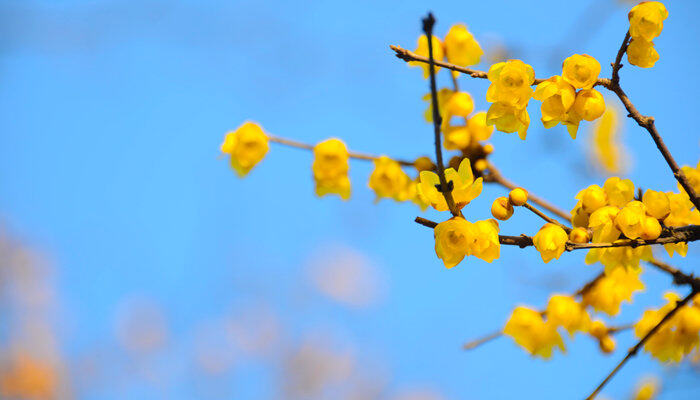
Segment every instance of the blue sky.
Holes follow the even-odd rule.
[[[409,159],[432,152],[432,129],[422,118],[428,84],[418,68],[410,68],[391,54],[390,43],[414,49],[422,15],[431,9],[438,19],[437,34],[444,35],[451,24],[462,22],[484,43],[497,37],[515,56],[531,64],[539,77],[559,74],[558,61],[572,53],[587,53],[600,60],[606,75],[626,29],[628,5],[593,0],[602,17],[586,40],[570,33],[572,24],[592,6],[586,1],[391,2],[175,1],[0,1],[0,215],[4,228],[41,251],[54,265],[60,309],[57,326],[62,351],[69,360],[113,342],[115,314],[125,298],[144,295],[162,306],[173,340],[160,362],[168,384],[164,394],[143,383],[127,383],[120,393],[105,387],[85,389],[80,398],[194,398],[198,393],[188,374],[188,346],[197,327],[245,303],[262,301],[280,316],[294,341],[320,326],[351,343],[389,372],[389,391],[416,384],[434,388],[449,399],[532,398],[579,398],[589,392],[634,342],[630,332],[618,336],[618,352],[606,358],[585,336],[570,342],[568,353],[546,362],[532,359],[506,337],[468,354],[458,349],[463,341],[500,327],[515,304],[544,305],[551,291],[570,292],[598,272],[599,266],[584,266],[582,254],[569,254],[545,266],[533,249],[502,248],[502,258],[491,265],[473,258],[449,271],[435,258],[431,232],[411,221],[421,213],[414,206],[383,201],[375,205],[366,183],[372,165],[358,161],[350,166],[354,193],[350,201],[314,197],[309,152],[272,145],[267,158],[244,180],[237,179],[217,150],[224,133],[250,118],[273,134],[311,143],[341,136],[351,149]],[[652,70],[626,66],[621,71],[623,85],[642,113],[655,115],[660,132],[680,165],[698,163],[697,107],[698,3],[667,0],[670,16],[656,44],[662,58]],[[606,179],[586,166],[586,134],[573,142],[561,126],[547,131],[539,124],[539,110],[531,105],[532,125],[525,143],[513,135],[494,133],[494,163],[512,180],[569,210],[579,189]],[[376,304],[358,311],[320,300],[304,283],[307,260],[321,249],[338,244],[354,249],[375,264],[383,292]],[[628,120],[624,138],[634,161],[628,175],[639,187],[675,190],[673,178],[647,134]],[[225,382],[233,398],[271,398],[269,373],[255,363],[241,363]],[[642,375],[664,371],[645,354],[631,361],[604,392],[611,399],[623,399]],[[671,281],[653,270],[643,275],[649,289],[624,308],[619,321],[634,321],[646,307],[657,306]],[[698,383],[679,374],[668,379],[663,399],[690,399]],[[470,219],[488,218],[490,202],[503,191],[490,186],[467,209]],[[541,222],[528,215],[518,215],[500,227],[506,234],[535,233]],[[473,94],[478,109],[485,109],[486,82],[461,78],[462,88]],[[672,262],[697,274],[698,250],[691,248],[688,258]],[[424,216],[440,220],[433,211]]]

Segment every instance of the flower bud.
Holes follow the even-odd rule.
[[[605,110],[605,102],[602,94],[594,89],[585,89],[578,92],[573,107],[574,111],[583,119],[587,121],[592,121],[602,116]]]
[[[602,320],[594,320],[591,324],[589,329],[589,333],[594,337],[600,339],[608,335],[608,329]]]
[[[574,243],[582,244],[590,242],[590,235],[586,229],[582,227],[577,227],[572,230],[569,235],[569,240]]]
[[[509,200],[512,205],[517,206],[521,206],[527,202],[528,198],[528,194],[526,190],[522,188],[514,188],[509,194]]]
[[[435,167],[433,163],[430,158],[426,156],[424,156],[417,158],[414,162],[414,166],[418,172],[425,171],[432,171]]]
[[[607,196],[604,190],[600,186],[596,185],[592,185],[585,189],[582,194],[581,198],[583,210],[590,214],[607,204]]]
[[[504,221],[509,219],[513,214],[514,210],[507,197],[500,197],[495,199],[492,205],[491,210],[492,215],[497,219]]]
[[[653,240],[658,238],[661,234],[662,228],[659,222],[656,218],[647,216],[643,221],[643,229],[641,234],[641,238],[645,240]]]
[[[493,153],[494,149],[494,148],[493,144],[489,143],[488,143],[483,146],[483,150],[485,154],[489,155],[489,154]]]
[[[615,350],[616,346],[616,342],[615,341],[610,335],[607,335],[599,339],[599,346],[601,350],[602,351],[607,354],[611,353]]]
[[[488,164],[486,160],[484,159],[480,159],[476,161],[474,165],[474,169],[478,171],[483,171],[487,169],[488,168]]]

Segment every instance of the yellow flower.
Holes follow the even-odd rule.
[[[499,227],[497,222],[492,219],[476,221],[473,225],[475,231],[475,235],[474,239],[470,245],[470,255],[477,257],[489,263],[500,257]]]
[[[577,302],[572,296],[558,295],[552,295],[549,300],[546,311],[547,320],[556,325],[565,328],[571,336],[577,331],[586,331],[590,323],[590,317],[583,306]]]
[[[506,62],[502,62],[492,65],[488,72],[488,78],[491,82],[486,95],[486,101],[493,103],[502,103],[519,108],[524,108],[528,102],[533,93],[531,86],[534,82],[535,73],[533,68],[529,65],[524,63],[520,60],[509,60]]]
[[[632,400],[652,400],[656,398],[660,390],[658,379],[646,379],[639,384],[635,390]]]
[[[690,353],[700,343],[700,307],[687,305],[679,310],[656,331],[645,343],[644,349],[661,362],[680,362],[684,356]],[[668,314],[675,306],[680,297],[674,293],[667,293],[664,297],[668,300],[667,304],[657,310],[647,310],[635,326],[635,334],[638,338],[642,338]]]
[[[653,42],[647,41],[640,37],[638,37],[631,40],[627,48],[627,57],[630,64],[643,68],[649,68],[653,67],[660,57],[654,46]]]
[[[663,192],[651,190],[646,190],[642,198],[642,200],[646,208],[647,214],[655,218],[659,219],[663,219],[670,214],[670,204],[669,199],[667,194]]]
[[[421,35],[418,39],[417,47],[414,52],[419,55],[429,59],[429,49],[427,35]],[[439,38],[432,36],[431,43],[432,41],[433,57],[435,61],[442,61],[444,57],[443,46]],[[428,63],[426,63],[415,61],[409,61],[408,66],[420,66],[423,70],[423,77],[427,79],[430,75],[430,67]],[[439,71],[440,67],[435,64],[435,74]]]
[[[700,195],[700,161],[695,168],[688,166],[683,166],[681,169],[689,182],[689,183],[693,190],[696,194]],[[685,191],[679,182],[678,186],[679,190],[683,193],[685,193]]]
[[[454,92],[447,100],[445,106],[444,119],[449,121],[450,118],[454,116],[466,118],[471,114],[474,109],[474,103],[470,94],[466,92]]]
[[[646,216],[646,212],[644,204],[639,201],[632,201],[625,205],[622,209],[616,216],[615,221],[616,226],[627,238],[632,239],[639,238],[644,231],[644,224]]]
[[[257,123],[250,122],[245,122],[234,131],[227,133],[221,147],[222,152],[231,156],[230,161],[231,166],[240,177],[247,175],[253,167],[259,163],[264,157],[269,149],[268,137]]]
[[[474,239],[476,233],[473,224],[460,217],[454,217],[437,225],[434,230],[435,242],[435,250],[437,255],[443,262],[446,268],[452,268],[462,261],[465,256],[469,254],[470,250],[469,246]]]
[[[422,198],[418,194],[417,188],[420,181],[416,178],[411,180],[407,186],[406,191],[404,197],[408,200],[420,207],[421,210],[424,211],[429,207],[429,204],[425,203]]]
[[[611,177],[606,180],[603,187],[607,195],[609,205],[618,207],[622,207],[634,198],[635,192],[634,184],[628,179],[623,180],[618,177]]]
[[[602,118],[593,125],[591,129],[592,153],[595,160],[595,164],[601,167],[606,172],[611,174],[622,173],[627,154],[619,139],[621,132],[618,115],[617,107],[608,107],[603,114]]]
[[[619,268],[611,271],[596,282],[588,291],[584,292],[582,300],[585,305],[591,305],[596,312],[603,312],[611,316],[616,316],[620,310],[620,306],[623,301],[632,302],[632,293],[643,290],[645,287],[639,277],[639,271],[629,270],[623,268]]]
[[[605,268],[606,274],[616,269],[622,269],[636,271],[641,270],[640,261],[644,260],[648,261],[654,258],[651,251],[651,246],[642,246],[635,248],[626,246],[600,249],[591,249],[587,255],[585,260],[587,264],[591,264],[597,261],[601,262]]]
[[[453,184],[452,195],[456,206],[460,209],[464,207],[481,193],[483,185],[483,178],[474,179],[469,159],[466,158],[461,161],[457,172],[452,168],[445,169],[445,176],[448,183],[452,180]],[[438,211],[447,211],[448,207],[445,199],[442,193],[437,190],[440,184],[438,175],[430,171],[420,171],[420,182],[417,188],[419,194],[424,202],[430,205]]]
[[[581,191],[577,194],[576,199],[581,200],[582,204],[581,204],[584,211],[590,214],[600,208],[606,206],[607,202],[607,196],[604,190],[600,186],[596,185],[592,185],[587,188]]]
[[[601,69],[600,63],[594,58],[585,54],[575,54],[565,59],[563,66],[562,78],[577,89],[591,89],[596,82]]]
[[[443,144],[446,150],[457,150],[466,149],[469,145],[471,141],[471,137],[470,132],[467,126],[458,125],[456,126],[448,126],[443,128],[443,133],[444,135]]]
[[[592,241],[595,243],[607,243],[612,242],[618,239],[621,232],[616,228],[615,219],[620,211],[617,207],[611,206],[606,206],[598,209],[590,215],[588,226],[593,230]]]
[[[641,238],[645,240],[653,240],[658,239],[662,231],[662,228],[659,222],[655,217],[645,216],[643,220],[643,229],[640,235]]]
[[[663,21],[668,17],[668,13],[665,7],[661,2],[653,1],[645,1],[632,8],[628,15],[630,26],[629,33],[634,38],[640,37],[647,41],[651,41],[658,36],[659,36],[663,28]]]
[[[528,198],[528,193],[525,189],[521,188],[516,188],[510,191],[508,199],[511,204],[515,206],[522,206],[527,202]]]
[[[398,162],[385,156],[382,156],[374,161],[375,167],[369,178],[368,186],[374,190],[378,201],[381,198],[392,198],[398,201],[404,201],[408,199],[407,194],[407,188],[410,182],[410,178],[402,169]]]
[[[438,108],[440,115],[444,117],[446,113],[445,108],[448,102],[455,92],[452,90],[447,88],[443,88],[438,91]],[[428,102],[428,107],[424,113],[424,117],[427,122],[433,122],[432,107],[432,94],[427,92],[421,99]],[[443,117],[443,126],[447,123]]]
[[[673,255],[677,253],[678,254],[682,257],[686,257],[688,249],[688,245],[687,242],[681,242],[679,243],[671,243],[665,244],[663,245],[669,256],[669,257],[673,257]]]
[[[589,242],[591,238],[586,228],[581,227],[577,227],[571,230],[569,235],[569,239],[571,242],[581,244]]]
[[[571,222],[574,227],[580,227],[587,228],[589,224],[590,214],[585,211],[582,205],[583,203],[580,199],[571,212]]]
[[[338,194],[342,199],[346,200],[350,197],[351,187],[348,176],[349,166],[349,154],[346,145],[340,140],[335,138],[331,138],[316,145],[313,150],[314,158],[312,169],[315,181],[317,195],[321,197],[328,194]]]
[[[541,109],[541,120],[545,128],[550,128],[561,122],[569,128],[572,124],[577,128],[578,122],[577,118],[569,113],[572,108],[576,97],[576,93],[573,87],[559,76],[554,76],[537,85],[533,98],[542,102]],[[575,138],[575,129],[574,133],[569,129],[570,134]]]
[[[486,112],[481,111],[475,114],[467,120],[467,125],[468,129],[471,136],[472,140],[477,141],[484,141],[489,139],[494,131],[494,127],[487,125],[486,120]]]
[[[533,356],[539,356],[545,359],[551,358],[555,345],[563,352],[565,351],[564,343],[554,324],[545,321],[539,312],[523,306],[518,306],[513,311],[503,330],[503,333],[512,337],[517,344],[524,348]]]
[[[568,239],[568,234],[558,225],[552,223],[548,223],[543,226],[533,238],[533,242],[536,249],[539,251],[543,261],[547,263],[553,259],[558,259],[564,251],[566,243]]]
[[[525,140],[530,121],[529,115],[526,108],[518,109],[520,108],[503,103],[498,102],[491,105],[486,116],[486,124],[490,126],[493,125],[500,131],[507,133],[512,133],[517,131],[520,138]]]
[[[588,121],[592,121],[600,117],[605,112],[605,103],[602,94],[594,89],[583,89],[577,93],[573,108],[576,114],[582,119]]]
[[[462,66],[471,66],[479,63],[483,52],[479,44],[468,30],[466,26],[462,24],[457,24],[452,26],[445,37],[444,43],[447,59],[450,63]]]
[[[676,193],[668,192],[667,194],[669,201],[670,214],[664,219],[664,224],[671,227],[679,227],[691,224],[700,224],[700,211],[693,209],[693,205],[685,193]]]

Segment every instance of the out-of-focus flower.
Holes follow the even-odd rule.
[[[240,177],[247,175],[253,167],[261,161],[269,150],[268,137],[259,125],[253,122],[245,122],[234,131],[227,133],[221,147],[222,152],[230,155],[230,162],[231,166]]]
[[[314,157],[312,169],[316,187],[316,194],[320,197],[330,194],[337,194],[344,200],[349,199],[351,191],[351,185],[348,177],[349,165],[349,154],[346,145],[340,140],[336,138],[332,138],[317,144],[313,149]]]

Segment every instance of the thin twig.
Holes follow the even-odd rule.
[[[533,206],[529,204],[526,202],[521,206],[529,210],[544,220],[549,223],[555,224],[563,229],[567,232],[567,234],[571,232],[571,228],[549,217]]]
[[[586,399],[587,400],[592,400],[613,377],[625,364],[629,359],[636,355],[638,351],[642,348],[647,341],[652,336],[660,329],[663,324],[672,318],[675,313],[679,310],[694,297],[697,291],[693,290],[685,298],[677,302],[676,306],[659,321],[635,346],[630,349],[626,355]]]
[[[676,285],[690,285],[695,291],[700,292],[700,278],[694,276],[694,274],[687,274],[668,264],[657,260],[653,259],[646,262],[658,269],[671,275],[673,279],[673,283]]]
[[[435,22],[432,13],[428,13],[428,16],[422,20],[423,26],[423,30],[427,37],[429,54],[430,87],[431,91],[432,113],[433,121],[437,171],[440,183],[440,191],[444,197],[448,207],[453,216],[460,216],[460,211],[456,208],[452,194],[452,189],[448,184],[445,175],[442,153],[441,130],[442,119],[439,110],[436,80],[435,75],[435,66],[432,42],[432,32]]]
[[[309,150],[313,150],[315,146],[314,145],[301,142],[268,134],[269,141],[291,147]],[[349,152],[349,157],[354,159],[372,161],[379,159],[379,156],[356,152]],[[393,159],[403,166],[414,166],[414,162],[403,160]]]

